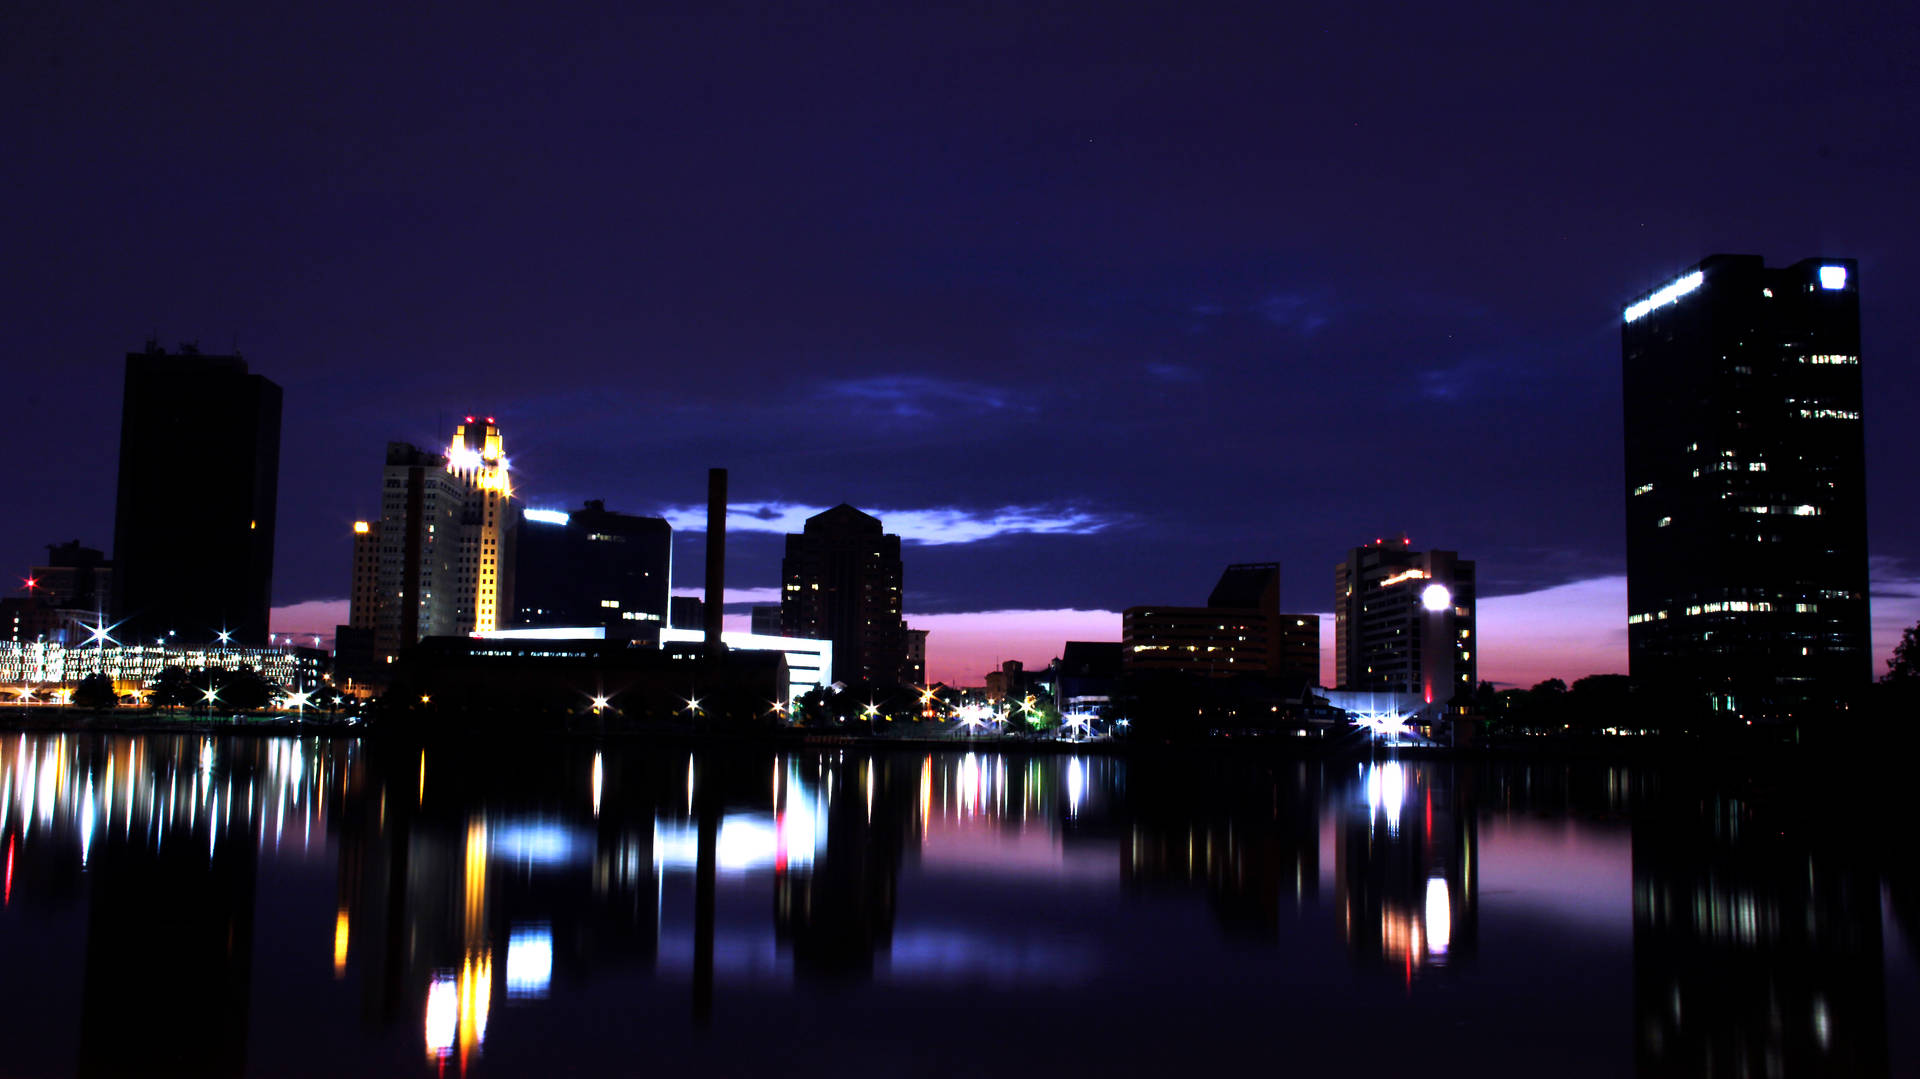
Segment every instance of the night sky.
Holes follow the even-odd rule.
[[[997,657],[1044,664],[1067,638],[1118,636],[1116,610],[1140,603],[1198,604],[1226,562],[1280,560],[1287,610],[1330,611],[1333,563],[1352,545],[1399,532],[1479,561],[1485,676],[1505,683],[1626,669],[1619,309],[1711,252],[1859,258],[1877,652],[1920,616],[1920,516],[1908,475],[1919,296],[1920,6],[1909,4],[1261,5],[1135,18],[1033,3],[909,17],[851,4],[680,14],[496,10],[487,5],[14,4],[0,26],[0,170],[12,511],[0,516],[0,554],[24,573],[57,540],[110,548],[123,357],[150,337],[242,354],[286,390],[275,595],[281,629],[329,629],[348,589],[351,521],[376,514],[385,442],[444,446],[459,415],[498,416],[528,505],[695,514],[710,466],[729,467],[735,507],[728,581],[776,596],[781,535],[809,510],[852,501],[904,536],[910,621],[929,627],[933,676],[973,683]],[[699,584],[700,536],[678,530],[676,580]],[[183,522],[190,522],[194,478],[180,476]]]

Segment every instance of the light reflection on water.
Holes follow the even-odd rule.
[[[958,1053],[950,1023],[985,1021],[1028,1053],[1004,1070],[1033,1071],[1071,1042],[1084,1060],[1127,1073],[1161,1052],[1226,1061],[1267,1049],[1278,1022],[1296,1059],[1423,1060],[1425,1074],[1548,1065],[1572,1074],[1685,1074],[1738,1060],[1737,1072],[1887,1073],[1887,988],[1912,968],[1880,939],[1881,882],[1871,858],[1834,854],[1817,834],[1786,835],[1755,805],[1625,767],[1458,766],[1424,761],[1253,762],[965,751],[698,753],[617,744],[402,749],[352,740],[33,734],[0,740],[0,822],[7,859],[0,953],[58,955],[11,989],[0,1029],[30,1072],[248,1074],[538,1074],[570,1066],[624,1069],[638,1022],[662,1061],[782,1062],[786,1071],[829,1071],[870,1042]],[[1085,1044],[1036,1017],[1087,1014],[1129,1035]],[[1206,1040],[1181,1033],[1204,1019]]]

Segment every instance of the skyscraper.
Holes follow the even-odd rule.
[[[880,520],[844,503],[807,519],[801,534],[788,534],[783,564],[782,623],[785,636],[831,640],[836,678],[847,683],[861,678],[879,684],[901,684],[911,677],[907,628],[902,617],[902,567],[899,536],[884,533]]]
[[[455,616],[464,633],[470,624],[474,633],[500,629],[512,609],[512,589],[514,525],[508,507],[512,492],[502,435],[491,416],[481,424],[469,415],[457,428],[448,452],[448,472],[465,484],[466,497],[462,508],[458,555],[460,571],[455,576]]]
[[[372,628],[376,664],[390,664],[401,650],[428,636],[459,636],[501,628],[501,613],[511,609],[514,528],[510,510],[511,484],[500,431],[490,418],[483,425],[469,418],[457,428],[447,453],[433,453],[399,441],[387,444],[380,521],[356,524],[356,554],[350,625]],[[365,588],[367,569],[359,555],[363,542],[373,545],[372,589]]]
[[[202,355],[190,344],[171,354],[150,340],[145,351],[126,357],[113,557],[112,604],[122,640],[145,643],[173,632],[179,641],[210,642],[224,629],[240,642],[265,644],[269,629],[282,395],[280,386],[249,370],[240,356]]]
[[[665,519],[608,511],[602,501],[590,500],[581,509],[568,512],[522,509],[514,576],[514,627],[603,626],[610,637],[653,640],[668,623],[671,564],[671,527]]]
[[[1857,271],[1851,259],[1811,259],[1769,270],[1758,255],[1714,255],[1625,308],[1622,328],[1626,455],[1629,646],[1632,678],[1656,705],[1733,720],[1788,721],[1835,709],[1849,691],[1871,679]]]
[[[1475,564],[1448,550],[1414,551],[1404,535],[1351,549],[1346,560],[1336,565],[1335,607],[1336,677],[1341,689],[1416,694],[1428,705],[1446,706],[1462,689],[1470,693],[1477,687],[1477,665]]]

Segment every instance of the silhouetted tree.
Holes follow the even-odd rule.
[[[219,704],[225,709],[249,711],[264,709],[275,696],[275,687],[250,666],[242,666],[234,670],[213,672],[213,681],[218,690]]]
[[[164,667],[150,687],[149,705],[153,707],[180,707],[197,703],[202,699],[200,691],[204,686],[197,688],[191,683],[187,670],[178,666]]]
[[[1566,721],[1579,729],[1591,732],[1621,723],[1631,713],[1630,684],[1627,676],[1618,674],[1597,674],[1576,680],[1567,693]]]
[[[1920,623],[1906,629],[1888,661],[1888,669],[1880,681],[1897,684],[1903,683],[1920,685]]]
[[[94,673],[82,678],[77,684],[72,697],[73,705],[91,709],[111,708],[119,704],[112,678],[102,673]]]
[[[812,727],[829,726],[835,721],[831,705],[832,691],[825,687],[818,687],[804,694],[794,702],[792,720],[797,725]]]

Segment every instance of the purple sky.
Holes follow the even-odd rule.
[[[853,501],[907,537],[907,607],[930,626],[934,674],[973,683],[995,656],[1045,662],[1072,620],[979,612],[1114,611],[1139,603],[1198,603],[1227,561],[1281,560],[1288,609],[1327,609],[1334,563],[1349,546],[1392,531],[1478,559],[1486,599],[1483,674],[1507,682],[1621,669],[1623,547],[1618,316],[1623,303],[1713,251],[1860,259],[1877,632],[1915,621],[1920,557],[1900,419],[1920,412],[1915,271],[1920,18],[1911,4],[1677,6],[1178,9],[1178,16],[1119,18],[1040,4],[944,15],[875,14],[840,5],[716,16],[644,15],[635,4],[515,15],[489,7],[39,5],[13,13],[0,40],[4,276],[14,511],[0,517],[0,553],[24,572],[49,541],[110,545],[122,356],[149,336],[241,352],[287,390],[275,602],[290,607],[346,594],[351,520],[375,512],[384,442],[445,443],[457,414],[498,415],[531,504],[684,513],[718,464],[769,530],[734,528],[729,577],[742,590],[776,584],[782,522],[791,511]],[[699,582],[700,537],[681,532],[678,581]]]

